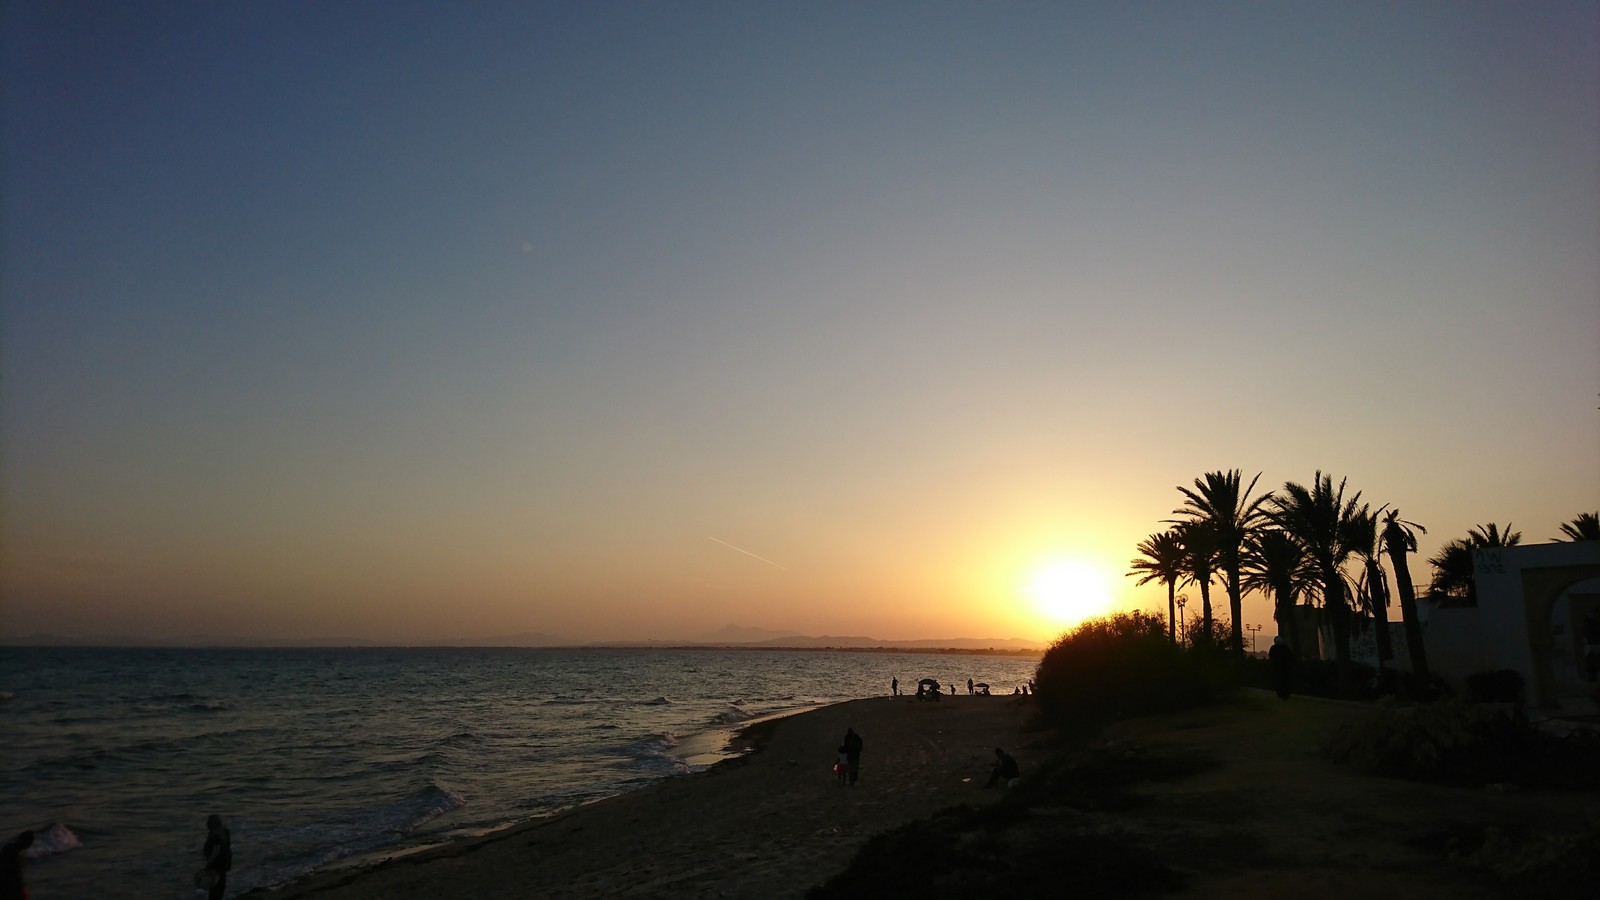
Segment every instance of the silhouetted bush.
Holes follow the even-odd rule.
[[[1559,787],[1593,787],[1600,779],[1592,764],[1600,747],[1600,742],[1588,731],[1561,738],[1540,731],[1517,709],[1484,707],[1453,698],[1414,707],[1385,707],[1333,737],[1324,748],[1330,758],[1374,774],[1439,783],[1469,785],[1498,784]]]
[[[1501,669],[1474,673],[1466,677],[1465,686],[1468,699],[1480,703],[1521,703],[1524,695],[1524,680],[1519,672],[1509,669]]]
[[[1133,611],[1087,622],[1056,642],[1044,655],[1038,667],[1037,694],[1043,717],[1051,724],[1093,727],[1122,718],[1183,708],[1208,701],[1237,685],[1233,662],[1224,648],[1206,643],[1190,648],[1177,647],[1168,639],[1164,618]]]

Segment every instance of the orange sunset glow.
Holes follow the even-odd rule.
[[[0,637],[27,642],[506,642],[693,641],[731,626],[754,634],[1048,642],[1087,617],[1131,609],[1166,612],[1165,587],[1126,577],[1138,544],[1167,525],[1202,472],[1238,469],[1270,491],[1323,470],[1424,526],[1417,564],[1479,522],[1512,522],[1540,542],[1600,497],[1600,105],[1592,11],[1394,6],[1320,9],[1097,5],[701,9],[639,8],[620,18],[541,4],[415,20],[390,12],[217,13],[160,24],[130,11],[102,20],[56,4],[25,5],[6,27],[0,378]],[[1245,620],[1271,628],[1270,604],[1248,594]]]

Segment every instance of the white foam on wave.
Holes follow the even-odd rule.
[[[663,732],[631,743],[621,748],[624,755],[630,757],[646,767],[659,770],[664,769],[673,774],[681,774],[693,771],[685,762],[672,752],[680,743],[679,737],[671,732]]]
[[[27,858],[38,858],[65,853],[82,847],[79,838],[64,825],[60,823],[53,823],[48,826],[35,832],[34,843],[23,853]]]
[[[713,721],[719,724],[726,725],[744,722],[755,717],[756,713],[736,707],[731,707],[713,717]]]

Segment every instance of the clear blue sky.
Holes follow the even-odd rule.
[[[1153,606],[1161,594],[1120,577],[1137,541],[1158,529],[1195,475],[1236,466],[1274,486],[1325,470],[1428,527],[1422,553],[1491,519],[1541,541],[1600,502],[1600,21],[1596,3],[579,4],[19,2],[5,6],[0,311],[0,629],[9,634],[360,636],[407,641],[541,631],[583,638],[683,637],[727,624],[902,638],[1051,634],[1020,586],[1049,558],[1078,557],[1108,572],[1122,607]]]

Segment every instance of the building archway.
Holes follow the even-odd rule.
[[[1532,664],[1534,702],[1541,708],[1559,707],[1558,690],[1554,666],[1554,638],[1551,627],[1557,601],[1570,588],[1584,581],[1600,578],[1600,564],[1575,564],[1520,569],[1520,575]]]

